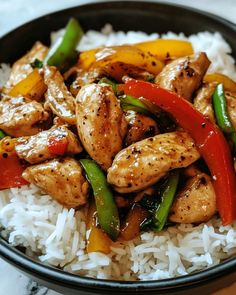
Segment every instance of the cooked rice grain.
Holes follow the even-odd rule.
[[[105,279],[139,280],[154,280],[180,276],[210,267],[231,256],[236,254],[236,223],[229,226],[222,226],[221,221],[215,217],[207,223],[196,226],[182,224],[177,226],[171,227],[160,233],[148,232],[144,233],[137,239],[124,243],[116,243],[112,246],[110,256],[99,253],[93,253],[87,254],[85,241],[86,229],[83,212],[64,208],[33,185],[0,191],[0,221],[2,225],[1,234],[14,246],[23,246],[28,248],[27,254],[39,256],[40,261],[63,268],[67,271],[87,276]]]

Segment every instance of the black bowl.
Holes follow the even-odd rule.
[[[236,56],[236,44],[235,40],[236,32],[236,26],[228,21],[216,16],[193,9],[175,5],[169,5],[161,3],[157,3],[133,1],[121,1],[117,2],[110,2],[89,4],[65,10],[48,15],[32,21],[9,33],[0,40],[0,62],[7,62],[11,63],[25,53],[33,44],[37,39],[49,45],[49,36],[51,31],[57,30],[63,27],[71,16],[77,17],[85,30],[92,29],[100,30],[105,23],[111,23],[115,30],[141,30],[148,33],[155,32],[163,33],[170,30],[177,33],[183,32],[187,35],[207,30],[211,32],[219,31],[230,44],[233,50],[234,59]],[[54,289],[65,294],[132,294],[136,293],[161,294],[198,294],[200,290],[204,294],[208,294],[223,287],[228,285],[236,280],[236,258],[229,259],[219,265],[194,274],[173,279],[168,279],[157,281],[131,282],[113,281],[101,280],[83,277],[67,273],[52,267],[46,266],[29,258],[17,249],[12,247],[4,240],[0,238],[0,253],[1,257],[18,268],[26,274],[42,284]]]

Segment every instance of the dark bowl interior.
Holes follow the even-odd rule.
[[[211,32],[219,31],[230,44],[232,48],[234,57],[236,58],[236,43],[235,41],[236,29],[235,25],[217,16],[180,6],[161,3],[144,2],[136,1],[121,1],[117,2],[110,2],[89,4],[69,9],[51,14],[32,21],[9,33],[0,40],[0,62],[12,63],[29,49],[37,39],[49,45],[49,40],[50,32],[57,30],[63,27],[71,16],[78,18],[85,31],[89,29],[99,30],[107,23],[112,23],[114,30],[140,30],[149,33],[156,32],[161,33],[172,31],[177,33],[183,32],[187,35],[207,30]],[[8,245],[6,241],[0,238],[0,254],[3,258],[17,267],[22,271],[39,282],[66,294],[112,294],[140,293],[159,294],[190,294],[188,293],[197,294],[200,292],[206,294],[223,287],[236,280],[236,259],[232,258],[224,262],[219,265],[198,273],[173,279],[169,279],[157,281],[133,282],[125,282],[107,281],[87,278],[67,273],[52,267],[46,266],[31,259],[18,250]]]

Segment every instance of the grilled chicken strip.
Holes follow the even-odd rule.
[[[69,208],[76,208],[85,204],[87,200],[88,196],[89,189],[89,185],[82,173],[82,168],[78,162],[74,159],[70,158],[65,158],[60,160],[59,159],[55,159],[48,162],[36,165],[29,167],[24,171],[22,176],[29,182],[34,184],[41,188],[45,192],[51,196],[57,201],[63,205]]]
[[[227,91],[226,90],[225,94],[227,105],[228,110],[231,121],[235,129],[236,129],[236,93],[231,93]]]
[[[73,82],[70,87],[70,92],[71,92],[73,96],[77,96],[78,93],[81,88],[82,87],[86,85],[94,83],[99,77],[98,76],[96,73],[83,70],[77,67],[75,67],[75,70],[74,75],[76,76]]]
[[[38,163],[54,158],[58,155],[51,152],[49,148],[50,142],[51,141],[65,145],[65,150],[63,154],[71,154],[71,155],[80,153],[83,150],[75,134],[69,130],[66,126],[55,126],[50,129],[39,133],[33,136],[26,137],[22,137],[18,138],[15,148],[17,155],[21,158],[32,164]]]
[[[114,62],[116,63],[111,63],[101,67],[92,67],[87,71],[81,69],[77,67],[74,69],[72,68],[71,74],[68,70],[68,75],[66,72],[66,76],[73,74],[77,75],[70,88],[71,93],[76,96],[78,93],[81,87],[93,83],[97,81],[103,77],[112,77],[117,81],[122,82],[122,76],[128,76],[137,79],[148,81],[153,80],[155,76],[141,68],[132,65],[119,62]]]
[[[135,192],[147,188],[155,183],[169,171],[176,168],[186,167],[196,161],[200,156],[193,141],[186,132],[177,131],[174,132],[157,135],[138,142],[124,149],[116,155],[111,167],[108,170],[107,180],[113,186],[115,190],[121,193]]]
[[[215,122],[213,106],[212,105],[212,96],[214,92],[217,85],[217,83],[216,82],[212,82],[210,83],[205,83],[198,92],[196,97],[194,100],[194,107],[200,112],[208,118],[211,122]]]
[[[125,139],[125,146],[128,146],[134,143],[149,137],[159,134],[159,129],[156,122],[151,118],[147,116],[137,113],[133,111],[127,111],[125,115],[125,117],[129,125],[129,129],[127,135]]]
[[[36,42],[32,48],[28,53],[18,60],[13,64],[9,80],[7,81],[5,92],[8,92],[11,87],[15,85],[21,80],[25,78],[29,73],[33,71],[33,69],[30,63],[34,62],[35,59],[38,59],[42,61],[46,56],[48,51],[48,47],[44,46],[41,42]]]
[[[124,76],[128,76],[136,79],[148,81],[152,80],[156,77],[155,76],[144,69],[133,65],[132,64],[128,64],[121,62],[112,62],[108,63],[104,64],[106,65],[101,65],[101,64],[97,67],[92,66],[90,70],[89,71],[89,75],[90,79],[92,78],[95,80],[105,76],[107,77],[111,77],[117,81],[122,83],[122,79]]]
[[[204,173],[202,173],[193,177],[187,181],[183,190],[178,193],[174,202],[171,209],[169,219],[170,221],[180,223],[199,223],[208,221],[216,212],[216,198],[212,182],[210,177]]]
[[[49,113],[44,110],[43,106],[39,103],[35,101],[28,102],[22,97],[12,98],[14,97],[4,96],[0,102],[0,128],[9,135],[16,137],[33,135],[41,131],[40,124],[45,121],[49,118]]]
[[[78,133],[81,141],[84,147],[91,157],[106,171],[111,165],[114,157],[122,148],[122,143],[127,131],[127,124],[125,117],[118,101],[110,87],[106,84],[90,84],[81,88],[76,98],[76,112]]]
[[[214,113],[212,102],[212,96],[217,85],[217,82],[210,82],[212,83],[207,83],[203,85],[203,86],[199,91],[194,101],[194,107],[203,114],[207,117],[208,117],[211,122],[215,122],[215,118]],[[226,102],[227,104],[227,109],[232,123],[235,129],[236,127],[236,94],[232,93],[228,91],[225,91]]]
[[[204,52],[200,52],[190,56],[184,57],[179,58],[173,61],[164,67],[160,74],[156,77],[155,82],[163,88],[173,91],[184,98],[190,100],[194,91],[198,89],[202,80],[202,79],[206,72],[210,64],[209,60]]]
[[[45,66],[44,76],[45,84],[47,85],[48,89],[46,93],[46,106],[50,108],[54,114],[55,114],[66,122],[70,124],[75,125],[76,124],[75,111],[75,105],[74,98],[68,90],[65,84],[62,76],[56,67],[51,67]]]

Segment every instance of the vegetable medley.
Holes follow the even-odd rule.
[[[63,36],[49,49],[38,41],[28,53],[13,64],[10,78],[1,91],[0,110],[0,161],[2,172],[0,180],[0,189],[5,189],[22,186],[32,182],[67,208],[87,209],[87,227],[90,231],[87,243],[87,252],[97,251],[109,253],[111,242],[118,240],[129,240],[135,238],[141,231],[150,230],[161,231],[166,226],[176,223],[199,223],[208,221],[214,214],[219,214],[224,225],[232,223],[236,218],[236,179],[234,165],[234,157],[236,149],[236,83],[228,77],[218,73],[206,73],[210,64],[208,57],[204,52],[194,53],[191,44],[186,41],[160,39],[136,44],[99,48],[77,53],[76,48],[84,32],[76,19],[71,19],[66,26]]]

